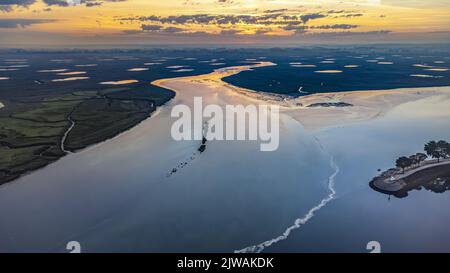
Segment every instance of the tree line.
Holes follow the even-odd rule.
[[[417,167],[424,161],[429,157],[437,159],[439,164],[441,159],[450,157],[450,143],[443,140],[438,141],[431,141],[425,144],[424,149],[425,153],[419,153],[409,156],[410,157],[404,156],[401,157],[396,160],[396,167],[401,168],[404,173],[406,168],[412,167],[416,166]]]

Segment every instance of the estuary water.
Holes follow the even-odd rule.
[[[313,137],[306,134],[300,124],[282,115],[280,147],[276,152],[265,153],[260,151],[260,143],[239,141],[209,141],[205,152],[199,155],[196,151],[201,141],[188,141],[176,142],[171,138],[170,131],[173,120],[169,117],[172,107],[180,103],[192,105],[192,96],[202,95],[205,103],[245,103],[243,99],[218,90],[213,93],[203,93],[194,87],[178,94],[176,98],[152,117],[132,129],[109,141],[68,156],[49,166],[0,187],[0,251],[50,251],[65,252],[66,242],[79,241],[83,252],[180,252],[218,251],[229,252],[268,239],[290,226],[296,218],[301,217],[328,194],[328,178],[332,172],[328,155],[322,151]],[[171,170],[184,162],[190,163],[168,177]]]
[[[450,193],[436,194],[424,190],[413,192],[405,199],[392,198],[369,189],[368,182],[377,174],[377,170],[391,167],[398,156],[419,152],[426,141],[450,137],[450,96],[439,96],[400,105],[379,119],[306,133],[301,125],[286,115],[281,116],[280,147],[276,152],[260,152],[258,142],[232,142],[210,141],[204,154],[196,153],[200,141],[175,142],[170,135],[170,111],[177,103],[192,104],[192,96],[202,95],[205,103],[246,103],[243,98],[218,90],[206,94],[193,87],[177,95],[175,99],[139,125],[113,139],[68,156],[49,166],[0,187],[0,252],[67,252],[65,247],[68,241],[79,241],[84,252],[232,252],[278,238],[330,195],[330,177],[336,193],[303,224],[290,231],[289,236],[265,248],[266,252],[339,251],[366,252],[367,241],[380,241],[383,251],[449,251],[450,239],[448,232],[450,216],[446,210],[450,203]],[[188,165],[169,176],[170,170],[188,160]]]
[[[450,95],[432,97],[403,104],[393,109],[382,118],[364,123],[354,124],[321,131],[317,134],[328,151],[333,155],[340,169],[336,182],[337,199],[332,202],[306,225],[287,240],[279,243],[267,251],[280,252],[368,252],[365,247],[369,241],[378,241],[381,245],[381,252],[450,252],[450,237],[447,231],[450,221],[450,216],[446,209],[450,204],[450,191],[439,194],[424,189],[411,191],[407,197],[400,199],[375,192],[368,186],[368,182],[378,174],[378,169],[384,170],[393,167],[396,158],[422,151],[425,142],[437,139],[448,139],[450,135]]]

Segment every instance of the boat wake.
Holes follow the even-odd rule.
[[[334,172],[329,176],[328,181],[328,188],[329,194],[323,199],[317,205],[312,208],[301,218],[296,219],[293,225],[288,227],[283,234],[277,237],[264,242],[257,245],[250,246],[240,250],[236,250],[235,253],[261,253],[265,249],[279,242],[287,239],[293,230],[297,229],[308,222],[308,221],[314,217],[315,213],[327,205],[331,201],[336,198],[336,191],[334,187],[336,178],[340,170],[336,163],[334,159],[323,147],[317,138],[315,139],[321,149],[329,155],[330,159],[330,164]]]
[[[196,159],[196,157],[203,153],[206,149],[207,137],[209,130],[210,132],[210,127],[207,122],[205,122],[202,129],[202,140],[201,144],[197,150],[191,154],[189,158],[181,162],[169,172],[167,173],[166,177],[170,177],[175,174],[180,170],[187,166]]]

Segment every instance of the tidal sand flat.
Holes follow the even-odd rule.
[[[186,67],[187,66],[181,65],[175,65],[171,66],[167,66],[166,68],[171,69],[178,69]]]
[[[64,63],[69,63],[73,61],[72,59],[52,59],[48,61],[51,61],[49,62]]]
[[[422,68],[432,68],[434,67],[429,65],[423,64],[415,64],[412,66]]]
[[[175,70],[171,71],[173,72],[190,72],[195,70],[193,69],[177,69]]]
[[[441,78],[444,76],[437,76],[425,74],[412,74],[409,76],[413,77],[422,78]]]
[[[430,69],[425,69],[425,71],[441,72],[445,72],[450,70],[447,68],[428,68]]]
[[[315,73],[328,74],[344,73],[343,72],[342,70],[317,70],[319,71],[315,71]]]
[[[292,67],[303,68],[313,68],[317,67],[316,65],[308,64],[300,64],[296,65],[291,65]]]
[[[113,81],[101,82],[98,84],[107,85],[124,85],[128,84],[137,83],[138,81],[139,80],[135,80],[129,79],[131,80],[125,80]]]
[[[150,69],[148,68],[131,68],[126,71],[133,72],[137,72],[146,71]]]
[[[31,66],[29,65],[9,65],[5,66],[0,66],[3,68],[25,68]]]
[[[315,130],[331,126],[339,126],[343,124],[365,121],[381,117],[395,107],[404,103],[439,95],[450,93],[450,87],[428,87],[426,88],[407,88],[390,90],[366,91],[358,91],[314,94],[294,100],[304,106],[294,110],[288,110],[294,118],[302,123],[307,130]],[[342,107],[318,107],[310,108],[309,105],[324,105],[331,102],[340,102],[349,105]]]
[[[57,73],[57,75],[66,75],[64,76],[73,75],[80,75],[88,73],[84,71],[74,71],[72,72],[65,72]]]
[[[75,67],[94,67],[98,65],[96,64],[77,64],[79,65],[75,65]]]
[[[311,131],[344,124],[366,121],[381,117],[395,107],[404,103],[439,95],[450,93],[450,87],[403,88],[388,90],[358,91],[325,93],[318,93],[296,98],[288,97],[271,93],[257,92],[248,89],[237,87],[222,81],[222,78],[229,76],[228,74],[235,74],[237,68],[232,67],[217,70],[213,75],[217,75],[218,79],[215,80],[215,85],[224,85],[236,93],[250,98],[256,101],[261,101],[282,106],[282,111],[286,111],[290,116],[300,122],[306,130]],[[268,62],[263,62],[253,68],[269,66],[274,66],[275,64]],[[340,73],[340,70],[336,71],[332,70],[323,73]],[[240,68],[240,71],[247,70]]]
[[[85,80],[89,79],[89,77],[69,77],[67,78],[57,79],[53,79],[52,82],[61,82],[70,81]]]

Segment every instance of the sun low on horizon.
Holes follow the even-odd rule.
[[[250,44],[270,43],[274,44],[305,43],[353,42],[357,43],[387,41],[394,42],[448,41],[450,36],[450,0],[427,1],[385,0],[326,1],[266,0],[168,0],[164,1],[144,0],[0,0],[0,34],[3,38],[0,42],[1,47],[26,46],[112,44],[223,44],[245,43]]]

